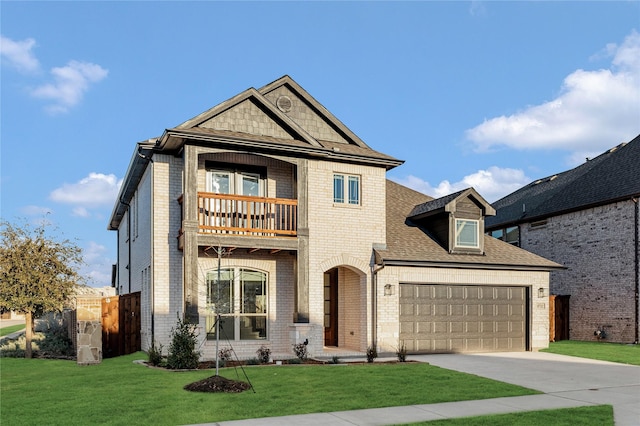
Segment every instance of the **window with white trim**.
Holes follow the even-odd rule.
[[[206,327],[207,339],[215,339],[216,328],[215,323],[218,313],[220,317],[220,338],[232,340],[265,340],[267,336],[267,275],[263,272],[245,268],[235,267],[221,269],[219,275],[217,270],[207,273],[207,307],[209,314],[206,321]]]
[[[479,248],[479,220],[463,219],[455,219],[455,246],[465,248]]]
[[[341,174],[335,173],[333,176],[333,185],[334,203],[337,204],[360,205],[360,176],[355,175]]]

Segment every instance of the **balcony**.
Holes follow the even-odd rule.
[[[297,200],[291,199],[259,197],[202,192],[198,192],[198,234],[213,234],[240,235],[256,237],[297,237]],[[182,205],[182,196],[178,200]]]

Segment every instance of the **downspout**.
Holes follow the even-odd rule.
[[[639,318],[640,314],[639,310],[640,296],[640,246],[639,224],[640,216],[640,207],[638,202],[638,198],[635,197],[631,199],[635,203],[634,210],[634,231],[635,253],[635,340],[634,344],[638,344],[640,340],[640,327]]]
[[[377,347],[377,273],[384,268],[384,262],[380,267],[376,268],[376,264],[375,263],[371,265],[372,292],[372,331],[372,344]]]
[[[118,201],[127,207],[127,218],[128,250],[127,256],[128,256],[127,264],[126,268],[128,272],[128,285],[129,289],[128,293],[131,293],[131,244],[132,240],[131,225],[131,211],[130,204],[122,200],[122,198]]]

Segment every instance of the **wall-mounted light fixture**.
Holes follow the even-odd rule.
[[[386,296],[390,296],[394,294],[394,286],[390,284],[386,284],[384,287],[384,295]]]
[[[544,298],[546,294],[546,292],[545,288],[541,287],[538,290],[538,297],[540,298]]]

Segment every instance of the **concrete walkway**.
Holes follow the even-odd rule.
[[[511,397],[481,400],[348,411],[230,421],[207,424],[227,426],[349,425],[369,426],[398,424],[452,418],[525,411],[607,404],[613,405],[616,426],[640,426],[640,367],[537,352],[516,352],[518,353],[433,355],[413,356],[409,358],[445,368],[485,377],[542,391],[542,395]]]

